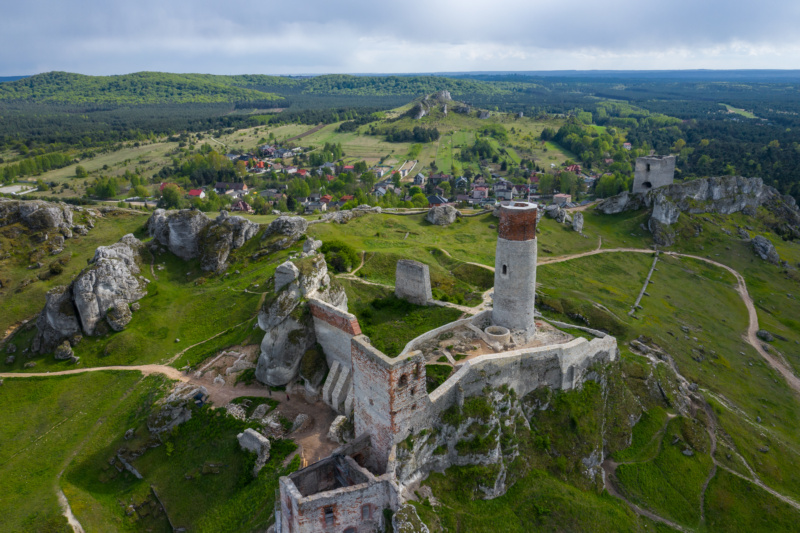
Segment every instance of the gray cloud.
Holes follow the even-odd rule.
[[[492,70],[686,68],[800,68],[800,37],[795,29],[800,19],[800,3],[789,0],[764,0],[758,3],[733,0],[675,0],[668,2],[562,0],[557,2],[515,0],[471,1],[440,0],[389,2],[298,0],[291,2],[229,0],[140,0],[136,2],[28,0],[4,7],[0,28],[0,76],[64,69],[95,75],[149,70],[226,73],[425,72],[437,71]]]

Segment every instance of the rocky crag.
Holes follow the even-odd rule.
[[[618,362],[595,365],[587,375],[587,379],[578,389],[566,392],[543,386],[522,397],[506,386],[484,388],[481,395],[468,397],[457,395],[456,404],[446,410],[426,428],[415,433],[397,445],[392,467],[399,483],[408,487],[433,472],[442,472],[452,466],[470,466],[472,498],[491,499],[500,496],[531,468],[549,469],[582,489],[603,492],[606,478],[601,464],[608,456],[631,445],[633,429],[644,412],[655,406],[674,409],[684,416],[693,417],[703,400],[693,392],[697,388],[677,373],[671,356],[636,339],[629,346],[646,359],[648,363],[629,365]]]
[[[452,224],[461,214],[455,207],[447,205],[443,206],[435,206],[431,208],[426,215],[426,220],[432,224],[436,225],[445,226]]]
[[[130,305],[145,296],[148,280],[139,274],[143,244],[129,233],[112,246],[99,246],[88,267],[81,272],[69,286],[57,286],[47,293],[45,306],[36,323],[38,331],[33,343],[33,350],[40,353],[52,352],[66,341],[73,345],[80,341],[82,334],[91,335],[105,334],[111,329],[119,331],[125,327],[132,318]]]
[[[0,198],[0,228],[4,228],[3,235],[12,240],[24,235],[29,236],[36,249],[30,259],[33,264],[30,268],[34,270],[43,266],[37,261],[46,255],[57,255],[63,251],[65,240],[78,236],[85,236],[93,227],[96,219],[103,216],[101,212],[109,208],[96,209],[38,200],[17,200]],[[0,259],[8,258],[12,252],[11,249],[0,250]]]
[[[624,192],[601,202],[596,209],[603,214],[613,214],[646,208],[653,210],[647,226],[658,245],[669,246],[674,243],[676,233],[671,226],[678,221],[680,213],[698,214],[707,213],[730,214],[740,212],[755,217],[758,208],[765,207],[771,215],[766,222],[774,231],[786,239],[800,238],[800,212],[794,199],[789,196],[782,196],[775,188],[765,185],[760,178],[730,177],[707,178],[669,185],[639,194]]]
[[[264,304],[258,318],[259,327],[266,332],[261,345],[261,350],[256,369],[256,379],[271,386],[284,385],[297,377],[304,355],[315,347],[316,339],[313,321],[307,299],[311,297],[324,301],[342,310],[347,311],[347,299],[344,290],[329,277],[324,257],[317,252],[319,241],[306,241],[312,243],[304,248],[303,257],[295,261],[288,261],[278,266],[274,276],[270,281],[273,285],[273,294]],[[271,223],[276,226],[274,233],[288,240],[300,238],[297,233],[302,225],[299,221],[284,220]]]
[[[221,272],[228,267],[227,259],[232,251],[242,246],[259,231],[259,225],[239,216],[231,216],[224,210],[216,219],[212,220],[202,212],[194,210],[174,210],[168,211],[158,208],[147,222],[148,231],[155,241],[164,246],[181,259],[188,260],[199,258],[202,271]]]

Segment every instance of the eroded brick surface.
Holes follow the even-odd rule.
[[[522,241],[536,238],[536,228],[537,208],[523,209],[518,210],[501,207],[500,213],[499,232],[499,237],[506,240]]]

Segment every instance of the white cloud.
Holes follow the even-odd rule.
[[[425,72],[479,70],[746,68],[800,68],[800,35],[794,30],[800,18],[800,3],[789,0],[764,0],[760,2],[675,0],[668,2],[562,0],[558,2],[514,0],[473,1],[436,0],[393,2],[298,0],[293,3],[203,0],[144,0],[129,2],[30,0],[8,6],[0,23],[0,75],[14,75],[52,69],[104,74],[149,70],[226,73]]]

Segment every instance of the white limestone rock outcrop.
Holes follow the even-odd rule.
[[[666,227],[676,223],[681,212],[692,214],[712,213],[727,214],[742,212],[751,216],[756,214],[757,208],[764,206],[776,216],[770,223],[771,228],[779,234],[787,238],[800,238],[800,212],[793,198],[780,195],[777,190],[764,184],[762,178],[748,178],[736,176],[706,178],[672,184],[643,193],[633,194],[626,191],[599,203],[596,210],[604,214],[614,214],[644,208],[653,208],[652,217],[648,227],[656,236],[657,243],[664,244],[674,237]]]
[[[38,316],[36,324],[37,330],[32,347],[34,352],[43,353],[52,352],[63,340],[68,339],[80,332],[80,325],[76,309],[72,299],[71,286],[56,286],[46,293],[46,305]]]
[[[150,432],[156,434],[168,431],[180,424],[192,418],[192,406],[198,401],[204,401],[208,396],[208,392],[205,387],[184,383],[178,383],[167,397],[159,400],[148,418],[147,425]]]
[[[285,249],[291,246],[299,240],[302,235],[304,235],[308,227],[308,221],[302,217],[296,216],[280,216],[271,222],[262,235],[262,239],[269,242],[268,249],[272,252]]]
[[[36,322],[38,331],[33,344],[33,351],[41,353],[50,352],[65,340],[73,340],[81,331],[88,336],[107,332],[106,320],[115,331],[123,329],[131,319],[129,305],[145,296],[147,280],[140,276],[139,260],[143,244],[129,233],[112,246],[99,246],[88,267],[78,274],[69,287],[57,287],[48,292],[45,306]]]
[[[255,477],[269,458],[271,446],[269,439],[251,428],[247,428],[244,432],[237,435],[237,439],[242,450],[257,454],[257,458],[253,471],[253,476]]]
[[[582,233],[584,222],[584,218],[583,213],[579,212],[575,212],[572,218],[572,229],[578,233]]]
[[[227,259],[232,251],[241,247],[259,232],[259,225],[239,216],[229,216],[227,211],[222,211],[220,215],[203,229],[199,236],[200,261],[202,270],[219,272],[227,268]]]
[[[761,259],[777,265],[780,261],[780,258],[774,246],[770,240],[760,235],[756,235],[751,242],[754,251]]]
[[[287,262],[279,266],[276,270],[274,294],[265,303],[258,317],[258,325],[265,333],[256,369],[256,378],[263,383],[273,386],[281,386],[296,378],[303,355],[317,343],[311,314],[306,298],[313,297],[347,311],[347,299],[344,291],[340,286],[332,284],[324,258],[319,254],[298,260],[294,263]]]
[[[99,324],[106,316],[109,310],[118,304],[128,305],[146,296],[146,284],[144,278],[137,277],[140,271],[136,261],[143,245],[138,239],[129,234],[107,249],[100,247],[92,260],[93,264],[78,275],[72,286],[72,296],[85,334],[94,335]]]
[[[73,223],[73,208],[67,204],[47,202],[39,200],[17,200],[0,198],[0,227],[19,222],[31,230],[53,230],[62,229],[70,231]]]
[[[461,216],[461,214],[454,206],[433,206],[428,212],[425,219],[432,224],[443,226],[446,226],[454,223],[457,217]]]
[[[230,216],[225,210],[214,220],[209,219],[204,213],[196,210],[169,210],[157,209],[147,223],[149,234],[160,244],[182,259],[187,260],[200,258],[201,269],[205,271],[220,272],[227,268],[227,260],[232,251],[242,246],[259,231],[259,225],[239,216]]]
[[[196,210],[171,210],[157,209],[149,219],[147,225],[149,233],[156,241],[165,246],[173,253],[182,259],[187,260],[193,259],[199,256],[200,248],[199,249],[200,234],[211,221],[203,212]]]

